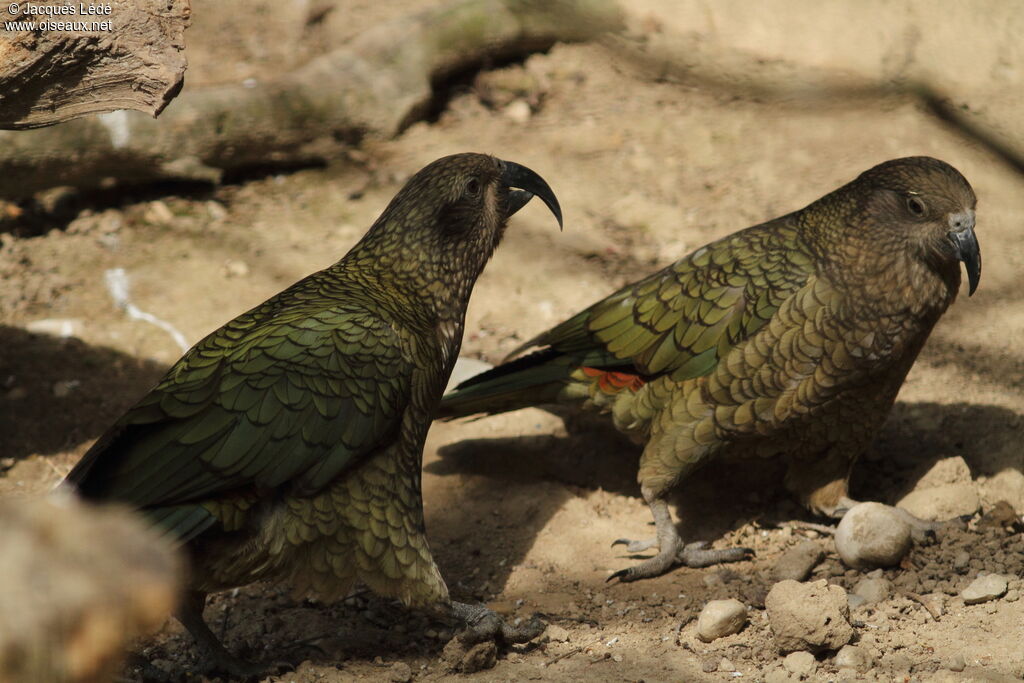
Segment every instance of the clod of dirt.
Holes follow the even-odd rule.
[[[741,630],[747,622],[748,617],[747,608],[739,601],[735,599],[713,600],[707,603],[698,618],[697,629],[698,638],[705,642],[710,642],[719,638],[737,633]]]
[[[894,566],[899,563],[912,546],[911,528],[893,508],[879,503],[868,502],[856,505],[847,512],[839,523],[835,535],[835,546],[845,565],[855,568],[868,568]]]
[[[773,569],[773,575],[777,581],[787,580],[804,581],[809,577],[812,570],[824,558],[824,550],[821,545],[813,541],[805,541],[787,550],[780,558]]]
[[[859,673],[863,673],[869,670],[873,664],[871,656],[864,648],[854,645],[848,645],[843,646],[836,655],[834,659],[834,665],[839,669],[852,669]]]
[[[462,642],[460,638],[456,637],[451,639],[442,651],[442,659],[451,671],[459,673],[473,673],[494,667],[497,659],[497,647],[493,641],[484,641],[470,646]]]
[[[980,497],[973,483],[959,482],[923,489],[916,489],[902,498],[898,503],[899,507],[922,519],[939,521],[976,513],[980,507]]]
[[[892,585],[889,580],[881,577],[877,578],[865,577],[858,582],[853,589],[853,594],[861,598],[862,600],[861,604],[871,604],[881,602],[889,598],[892,591]]]
[[[784,668],[791,673],[802,677],[813,675],[817,668],[817,663],[815,657],[811,653],[804,651],[798,651],[787,655],[783,661]]]
[[[555,624],[549,624],[545,630],[545,634],[550,641],[555,642],[568,642],[570,639],[570,633],[564,628]]]
[[[1006,594],[1008,589],[1008,583],[1006,578],[998,574],[988,574],[977,578],[966,588],[960,593],[965,604],[969,605],[982,603],[999,598]]]
[[[787,580],[775,584],[767,596],[765,603],[771,629],[779,649],[784,652],[803,650],[814,652],[836,649],[849,642],[855,634],[848,620],[849,609],[845,590],[839,586],[829,584],[824,580],[806,583]]]

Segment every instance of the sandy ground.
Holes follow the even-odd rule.
[[[104,427],[139,397],[182,352],[167,333],[116,308],[103,282],[106,269],[125,268],[134,304],[177,327],[191,343],[244,309],[346,253],[408,176],[439,155],[481,150],[528,165],[549,179],[562,202],[567,226],[560,235],[542,205],[524,208],[474,290],[462,354],[495,362],[521,342],[603,295],[719,236],[796,209],[885,159],[921,153],[942,158],[960,169],[976,188],[984,273],[977,294],[959,299],[943,318],[906,382],[893,415],[854,474],[854,496],[893,503],[909,493],[958,484],[981,504],[966,530],[947,533],[937,544],[915,548],[901,567],[882,572],[894,585],[889,599],[852,610],[858,641],[872,659],[867,671],[838,670],[830,653],[820,654],[810,680],[1018,680],[1024,673],[1024,602],[1018,600],[1024,553],[1019,528],[983,516],[1001,499],[1024,511],[1024,351],[1024,297],[1018,285],[1024,254],[1017,230],[1024,206],[1021,177],[983,148],[900,97],[802,101],[662,78],[604,45],[559,46],[499,72],[531,85],[521,104],[497,107],[486,100],[488,78],[457,93],[437,122],[416,124],[394,141],[369,141],[355,161],[188,194],[127,192],[112,204],[85,203],[64,219],[5,223],[0,245],[0,495],[42,492],[61,478]],[[635,483],[636,448],[596,427],[570,433],[548,413],[534,410],[472,422],[435,424],[424,452],[424,495],[431,546],[456,598],[483,601],[512,618],[544,613],[555,637],[502,652],[495,667],[466,677],[475,680],[793,680],[774,644],[763,607],[776,562],[787,549],[810,537],[828,552],[812,575],[851,589],[863,576],[840,565],[829,537],[778,525],[807,517],[782,491],[776,468],[715,464],[682,486],[675,502],[685,538],[753,547],[756,558],[724,567],[676,570],[658,579],[625,585],[607,584],[608,574],[636,560],[609,546],[613,538],[648,536],[650,516]],[[286,658],[299,665],[279,681],[436,680],[451,674],[439,655],[452,629],[362,592],[334,606],[295,599],[281,586],[254,586],[216,597],[206,614],[229,648],[250,658]],[[263,34],[226,31],[227,12],[207,19],[198,4],[189,85],[247,78],[259,65],[299,63],[308,53],[280,55],[294,8],[253,3]],[[189,637],[170,620],[161,632],[137,645],[125,676],[135,681],[142,660],[180,678],[196,665]],[[751,609],[744,631],[707,644],[697,640],[692,620],[708,600],[735,596]],[[958,593],[984,571],[1009,575],[1011,591],[1000,600],[966,606]],[[671,29],[672,12],[655,2],[633,17],[633,35],[653,40]],[[396,15],[395,7],[353,3],[354,27]]]

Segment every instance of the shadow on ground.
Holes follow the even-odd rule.
[[[153,386],[165,370],[161,364],[133,357],[110,348],[90,345],[77,338],[64,338],[32,333],[20,328],[0,325],[0,457],[20,459],[32,454],[48,455],[68,450],[99,435],[109,424]]]

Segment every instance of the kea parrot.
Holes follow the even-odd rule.
[[[713,549],[683,544],[666,503],[667,492],[697,467],[720,458],[785,456],[787,464],[786,485],[813,512],[839,518],[853,503],[847,493],[850,468],[883,423],[908,372],[937,320],[954,300],[961,283],[960,261],[965,264],[971,295],[980,279],[981,257],[974,229],[976,197],[967,180],[949,164],[929,157],[909,157],[884,162],[799,211],[741,230],[700,248],[675,263],[616,292],[524,344],[502,364],[463,382],[442,399],[439,418],[494,414],[530,406],[568,404],[610,413],[616,429],[645,444],[639,462],[638,483],[656,523],[656,538],[642,541],[617,540],[632,553],[657,548],[656,556],[609,576],[622,582],[660,575],[677,563],[696,566],[745,558],[751,551],[741,548]]]
[[[177,614],[216,670],[244,677],[261,670],[228,653],[201,616],[207,594],[263,580],[281,580],[326,599],[344,596],[358,580],[379,594],[467,622],[467,637],[522,642],[544,629],[537,619],[513,629],[487,608],[452,601],[426,541],[421,491],[421,460],[426,434],[460,348],[467,305],[472,287],[503,235],[507,220],[536,194],[562,224],[560,205],[548,184],[534,170],[486,155],[465,153],[441,158],[413,175],[364,236],[340,261],[303,279],[207,335],[174,364],[156,387],[101,435],[65,480],[87,501],[117,501],[135,507],[184,547],[190,566],[190,584]]]

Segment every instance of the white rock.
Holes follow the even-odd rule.
[[[843,562],[852,568],[865,568],[891,566],[898,564],[910,549],[912,543],[911,528],[892,507],[873,502],[857,504],[848,511],[838,525],[835,535],[836,548]]]
[[[802,651],[798,651],[787,655],[783,661],[784,668],[791,673],[802,676],[810,676],[816,671],[817,665],[816,659],[810,652]]]
[[[960,593],[966,605],[982,603],[1001,597],[1007,592],[1008,586],[1006,578],[998,574],[988,574],[977,578],[966,588]]]
[[[853,645],[845,645],[839,651],[835,657],[834,662],[835,666],[839,669],[849,668],[861,673],[865,672],[871,668],[873,663],[870,654],[863,648]]]
[[[25,325],[25,329],[30,332],[36,334],[45,334],[58,337],[65,337],[77,336],[81,328],[81,321],[74,319],[64,319],[48,318],[31,321]]]
[[[959,482],[933,487],[916,489],[901,499],[896,505],[921,519],[941,521],[976,513],[980,507],[980,498],[974,484],[969,482]]]
[[[517,99],[509,104],[502,110],[502,114],[512,121],[521,124],[526,123],[530,118],[532,114],[531,108],[525,100]]]
[[[824,580],[807,583],[786,580],[775,584],[766,596],[765,605],[771,629],[780,650],[786,652],[805,650],[813,652],[836,649],[849,642],[855,634],[849,622],[849,610],[846,591],[840,586],[830,585]]]
[[[737,633],[742,629],[747,622],[748,617],[747,608],[739,601],[735,599],[714,600],[707,603],[700,614],[697,624],[697,635],[703,642],[710,642],[719,638]]]

